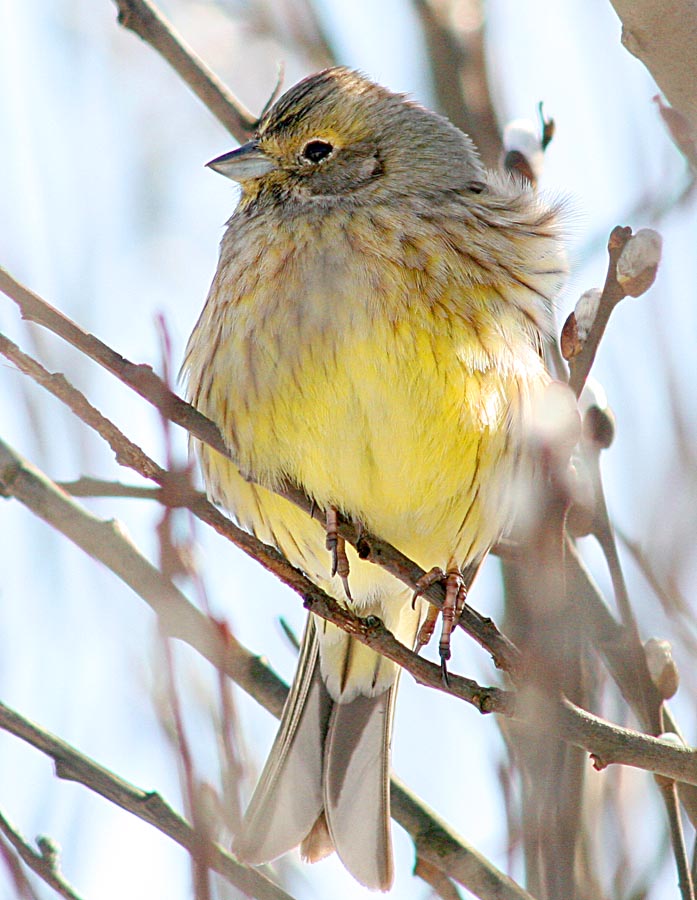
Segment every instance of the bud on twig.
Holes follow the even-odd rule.
[[[648,669],[652,680],[656,686],[661,697],[665,700],[670,699],[677,691],[679,684],[679,676],[676,664],[672,656],[672,647],[668,641],[651,637],[644,645]]]
[[[564,358],[569,361],[580,353],[591,329],[598,309],[602,293],[601,289],[593,288],[583,293],[577,302],[574,310],[567,319],[562,330],[560,339],[561,351]]]
[[[652,229],[641,229],[629,239],[622,251],[617,264],[617,280],[623,289],[626,295],[637,297],[644,293],[653,284],[661,257],[662,241],[660,234]]]
[[[572,311],[567,318],[562,329],[560,337],[560,347],[563,358],[567,361],[569,361],[578,355],[581,351],[584,343],[579,339],[575,312]]]
[[[534,185],[536,184],[542,174],[544,152],[541,140],[535,125],[531,121],[524,119],[511,121],[505,128],[503,136],[504,166],[508,171],[517,172]]]
[[[567,460],[581,436],[581,421],[575,396],[566,384],[554,380],[547,387],[534,407],[532,414],[532,427],[531,436],[539,447],[552,451]]]
[[[602,408],[596,405],[591,405],[587,410],[584,416],[583,423],[583,433],[585,438],[590,441],[600,449],[608,449],[611,445],[614,439],[615,431],[615,420],[614,415],[609,408]]]

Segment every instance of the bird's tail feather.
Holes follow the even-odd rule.
[[[309,616],[303,639],[297,673],[283,712],[279,730],[233,848],[240,860],[253,864],[268,862],[300,844],[304,856],[314,862],[335,849],[345,866],[358,881],[373,889],[388,890],[393,880],[389,794],[390,742],[396,684],[376,697],[359,696],[347,703],[333,702],[320,675],[318,641],[313,620]]]

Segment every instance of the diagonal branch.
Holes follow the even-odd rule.
[[[52,840],[43,836],[37,839],[38,853],[0,811],[0,831],[25,864],[34,872],[60,896],[68,900],[81,900],[80,896],[64,877],[59,868],[58,849]]]
[[[255,656],[235,640],[223,624],[212,621],[192,606],[183,594],[139,553],[117,525],[97,519],[77,504],[36,469],[0,442],[0,490],[9,496],[14,496],[72,540],[85,551],[105,564],[147,602],[158,616],[166,633],[186,642],[236,682],[278,719],[288,692],[286,685],[267,667],[262,658]],[[393,801],[392,815],[411,835],[421,855],[437,864],[440,857],[444,827],[421,802],[399,785]],[[448,860],[455,868],[453,877],[466,877],[464,884],[502,880],[504,884],[499,895],[503,900],[529,900],[528,895],[508,879],[452,832],[448,832]],[[429,680],[437,689],[444,689],[439,666],[416,657],[421,670],[429,673]],[[376,638],[375,649],[381,640],[384,649],[390,638],[399,661],[403,652],[415,657],[386,632]],[[467,685],[467,680],[451,676],[451,692],[458,696]],[[505,692],[493,691],[486,696],[505,697]],[[355,627],[360,628],[363,620],[352,616]],[[478,874],[480,864],[486,867],[484,874]]]
[[[116,522],[102,520],[87,511],[57,487],[42,473],[0,440],[0,491],[21,501],[35,513],[79,546],[93,558],[103,563],[148,603],[161,619],[167,634],[187,640],[190,631],[198,636],[197,646],[212,663],[219,665],[219,654],[225,649],[221,634],[216,635],[215,628],[158,569],[145,559]],[[397,641],[378,618],[364,619],[344,608],[281,557],[284,566],[293,576],[287,583],[302,596],[305,606],[318,616],[334,623],[363,643],[407,669],[419,683],[449,693],[474,705],[482,712],[512,713],[511,694],[500,689],[480,687],[475,681],[452,674],[449,687],[444,684],[439,666],[421,657]]]
[[[627,295],[617,279],[617,264],[624,248],[632,235],[631,228],[616,226],[611,233],[608,244],[609,263],[605,282],[596,315],[589,333],[579,353],[570,360],[569,384],[578,399],[580,396],[594,361],[597,350],[612,312],[617,304]]]
[[[256,119],[193,51],[162,14],[149,0],[114,0],[118,8],[118,20],[121,25],[132,31],[157,51],[171,66],[231,135],[241,143],[247,140],[255,128]]]
[[[244,684],[238,677],[234,661],[240,645],[235,643],[226,648],[223,630],[212,623],[190,603],[178,589],[143,557],[116,524],[102,521],[85,510],[58,488],[37,469],[0,441],[0,489],[10,496],[14,496],[72,540],[86,552],[104,563],[148,603],[162,619],[165,632],[188,642],[216,664],[215,655],[226,649],[233,661],[222,654],[221,667],[253,695],[257,697],[255,681],[247,677]],[[560,737],[588,751],[603,766],[614,763],[629,765],[691,784],[697,784],[697,751],[611,724],[567,702],[544,698],[552,720],[560,722]],[[468,702],[485,712],[515,715],[517,708],[513,693],[494,688],[484,688],[461,676],[449,676],[450,686],[443,683],[439,666],[418,656],[395,640],[378,619],[363,619],[343,609],[330,597],[312,584],[311,600],[313,612],[351,632],[357,639],[396,662],[412,674],[418,682]],[[276,697],[286,694],[286,688],[277,682]],[[264,704],[276,714],[280,711],[280,704]],[[243,650],[243,661],[249,663],[255,657]],[[200,636],[195,642],[190,638],[189,632]],[[241,673],[248,675],[248,664]]]
[[[156,408],[162,416],[186,429],[189,433],[225,456],[230,454],[217,426],[167,387],[149,365],[131,363],[93,335],[87,333],[67,317],[0,268],[0,289],[18,305],[23,317],[47,328],[108,370]],[[294,582],[296,570],[276,551],[234,525],[200,494],[196,498],[180,496],[176,502],[188,508],[296,590]],[[357,548],[361,557],[379,565],[415,590],[424,571],[393,547],[376,537],[363,534],[351,523],[342,523],[338,532]],[[514,645],[504,637],[491,620],[478,614],[466,605],[458,624],[490,653],[497,666],[513,674],[519,666],[520,656]],[[69,405],[90,427],[98,427],[95,419],[87,410],[84,415],[79,412],[87,402],[73,387],[70,391],[55,390],[63,385],[44,370],[45,376],[38,372],[39,364],[32,360],[22,369],[33,378],[41,374],[41,384]],[[290,485],[280,494],[311,515],[315,506],[301,490]],[[435,583],[422,593],[423,597],[440,609],[445,602],[445,592],[442,583]],[[148,478],[154,477],[149,466],[135,469]],[[19,365],[24,355],[13,351],[12,359]],[[98,432],[110,442],[113,433]],[[165,470],[159,469],[160,477],[166,477]],[[119,455],[118,442],[112,449]]]
[[[70,745],[26,719],[0,702],[0,727],[36,748],[54,760],[57,777],[82,784],[123,809],[158,829],[192,854],[197,854],[203,838],[157,793],[144,791],[125,781],[76,750]],[[208,862],[213,869],[247,894],[262,900],[292,900],[292,897],[260,872],[239,863],[217,843],[210,842],[206,849]]]

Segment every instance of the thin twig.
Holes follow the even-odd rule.
[[[120,440],[118,429],[98,411],[61,375],[52,375],[4,337],[0,350],[32,377],[70,406],[72,410],[109,442],[119,461],[171,490],[177,504],[188,508],[296,590],[293,582],[296,572],[279,553],[235,526],[199,493],[169,476],[128,439]],[[40,324],[67,341],[105,368],[149,402],[167,419],[185,428],[194,436],[225,456],[230,456],[217,425],[171,391],[149,366],[134,364],[82,329],[56,309],[12,278],[6,271],[0,268],[0,290],[17,303],[24,317]],[[386,542],[364,533],[351,523],[341,523],[339,533],[357,548],[361,557],[381,566],[415,590],[424,574],[423,570]],[[520,655],[514,645],[503,636],[490,619],[465,606],[458,625],[491,654],[496,666],[514,674],[519,664]],[[289,485],[280,494],[312,516],[313,504],[300,489]],[[434,582],[422,596],[441,609],[445,599],[444,586]],[[467,586],[476,573],[475,568],[465,579]]]
[[[8,878],[14,889],[16,898],[23,900],[41,900],[22,864],[12,845],[0,834],[0,861],[6,869]]]
[[[176,813],[158,793],[143,791],[99,765],[67,743],[28,720],[0,702],[0,727],[26,742],[54,760],[56,773],[59,778],[77,782],[81,784],[158,829],[193,855],[202,838],[188,822]],[[230,882],[249,895],[264,900],[292,900],[291,896],[262,874],[239,863],[219,845],[211,842],[209,848],[209,865]]]
[[[632,608],[607,507],[600,465],[600,447],[591,441],[584,441],[587,467],[593,484],[594,508],[592,532],[599,544],[605,557],[610,574],[616,602],[625,631],[624,635],[626,650],[634,670],[638,692],[641,702],[640,719],[649,732],[656,735],[662,732],[661,713],[662,699],[651,679],[637,621]]]
[[[608,243],[609,262],[606,278],[597,312],[590,331],[579,354],[569,362],[570,369],[569,384],[576,396],[580,396],[591,368],[601,339],[605,330],[611,314],[617,303],[625,297],[626,293],[617,280],[617,263],[624,247],[632,235],[631,229],[627,227],[617,226],[611,232]]]
[[[217,77],[184,41],[158,9],[148,0],[114,0],[118,9],[118,20],[121,25],[135,33],[158,52],[172,67],[231,135],[241,143],[247,140],[254,130],[257,120]]]
[[[657,779],[666,807],[669,823],[670,837],[677,868],[679,887],[682,900],[695,900],[694,886],[680,813],[680,806],[676,783],[663,779]]]
[[[225,456],[228,452],[225,442],[216,425],[171,391],[166,386],[149,365],[143,364],[136,365],[120,355],[99,339],[83,330],[75,323],[37,295],[18,282],[4,269],[0,266],[0,290],[17,304],[24,319],[37,323],[65,340],[84,354],[112,373],[171,420],[185,428],[194,436]]]
[[[417,856],[416,862],[412,873],[423,880],[430,886],[433,896],[441,898],[441,900],[462,900],[461,894],[456,886],[440,867],[434,865],[429,861]]]
[[[591,438],[583,441],[588,471],[593,482],[594,506],[592,532],[600,545],[608,565],[618,608],[623,622],[627,657],[634,672],[640,707],[638,711],[641,721],[650,733],[657,735],[664,731],[664,706],[662,696],[651,678],[637,622],[631,604],[619,557],[614,533],[607,508],[600,464],[601,445]],[[684,900],[694,900],[694,890],[690,874],[676,784],[658,779],[670,827],[671,843],[678,873],[680,887]]]
[[[418,15],[428,52],[432,79],[439,111],[457,126],[471,136],[486,165],[492,167],[498,164],[502,147],[497,115],[492,102],[492,94],[488,80],[489,69],[485,63],[485,40],[484,17],[480,1],[468,4],[474,14],[481,13],[481,21],[475,25],[456,32],[448,6],[429,0],[411,0]]]
[[[224,626],[206,618],[140,554],[121,531],[110,523],[104,523],[83,509],[35,469],[0,442],[0,491],[16,497],[87,552],[99,559],[135,590],[159,616],[166,633],[186,642],[234,680],[276,717],[280,717],[288,689],[259,657],[254,656],[233,638]],[[410,832],[421,854],[436,862],[439,856],[439,824],[421,802],[401,788],[392,809],[395,820],[408,829],[418,814],[419,832]],[[449,856],[470,881],[478,879],[479,856],[458,838],[449,833]],[[444,689],[439,666],[429,663],[435,688]],[[488,863],[485,880],[507,879]],[[503,890],[500,896],[509,900],[520,900],[527,895]],[[451,679],[451,692],[457,695],[462,682],[453,675]],[[432,830],[433,842],[428,837]]]
[[[153,608],[164,621],[165,632],[191,644],[212,662],[223,666],[235,680],[242,681],[238,676],[237,653],[242,652],[244,688],[255,696],[255,680],[248,677],[247,662],[255,658],[237,644],[229,650],[223,642],[221,631],[189,603],[176,587],[143,557],[116,525],[99,519],[83,509],[34,467],[0,441],[0,488],[6,495],[14,496],[86,551],[109,567]],[[565,701],[561,704],[545,699],[550,709],[550,720],[559,720],[561,737],[586,750],[602,765],[617,763],[638,767],[674,780],[697,784],[697,751],[611,724]],[[482,711],[510,715],[516,712],[513,692],[480,686],[468,679],[452,674],[449,686],[444,685],[439,666],[418,656],[395,640],[379,619],[362,619],[339,606],[332,598],[313,586],[308,598],[313,612],[350,632],[358,640],[407,669],[417,681],[470,703]],[[276,684],[276,694],[285,697],[285,689]],[[275,702],[273,712],[280,713],[280,704]],[[260,675],[265,667],[259,665],[255,673]]]
[[[669,577],[669,585],[664,585],[650,560],[638,541],[633,539],[619,527],[615,524],[614,531],[619,539],[629,553],[650,587],[659,600],[664,611],[669,616],[674,617],[678,615],[689,620],[690,626],[694,627],[694,614],[687,599],[681,592],[678,584]]]
[[[101,479],[86,476],[72,481],[56,481],[58,487],[75,497],[144,499],[155,500],[162,504],[167,505],[168,496],[162,488],[144,487],[124,484],[120,482]]]
[[[28,843],[4,815],[0,811],[0,830],[26,865],[57,893],[66,900],[82,900],[80,896],[64,877],[60,870],[58,854],[58,849],[54,842],[44,836],[38,839],[39,853]]]
[[[440,868],[452,879],[478,897],[494,897],[509,900],[534,900],[529,893],[493,866],[488,859],[469,846],[438,817],[431,812],[426,816],[422,805],[394,774],[391,783],[392,816],[413,837],[418,860],[423,859]]]

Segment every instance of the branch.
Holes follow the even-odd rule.
[[[492,103],[485,56],[484,16],[480,0],[469,4],[473,18],[478,15],[480,20],[474,26],[456,30],[447,6],[428,0],[411,0],[420,19],[425,41],[427,46],[433,84],[439,109],[449,120],[472,138],[485,164],[493,169],[498,163],[501,155],[502,145],[496,113]]]
[[[0,290],[17,304],[24,319],[41,325],[60,337],[113,374],[159,410],[165,417],[187,429],[190,433],[222,454],[227,457],[228,450],[217,426],[170,390],[147,364],[136,365],[124,358],[99,339],[83,330],[75,323],[41,298],[15,280],[4,268],[0,267]]]
[[[417,859],[423,859],[436,866],[476,896],[498,898],[502,900],[533,900],[530,894],[497,869],[482,855],[467,845],[439,818],[433,813],[427,812],[394,774],[391,783],[392,817],[411,835],[415,845]]]
[[[587,337],[583,342],[579,352],[567,356],[564,339],[570,317],[562,332],[562,352],[570,364],[569,384],[578,399],[594,361],[597,350],[611,314],[617,303],[625,297],[626,293],[617,280],[617,266],[621,253],[631,237],[631,228],[618,226],[613,229],[608,242],[609,263],[605,283],[597,310]]]
[[[0,494],[16,497],[37,515],[113,572],[154,610],[167,634],[188,643],[215,666],[219,668],[248,690],[259,680],[266,683],[267,667],[238,643],[227,630],[216,625],[191,604],[173,583],[140,554],[118,523],[104,521],[88,512],[57,487],[42,473],[0,440]],[[274,696],[269,698],[270,709],[277,714],[286,698],[284,690],[276,687]]]
[[[116,481],[110,481],[86,476],[72,481],[63,482],[59,481],[55,484],[73,497],[123,498],[155,500],[165,506],[169,505],[166,492],[160,488],[142,487],[134,485],[129,485]]]
[[[144,558],[116,522],[101,520],[83,508],[57,487],[42,473],[0,440],[0,491],[17,498],[37,515],[71,540],[93,558],[103,563],[148,603],[160,618],[167,634],[185,640],[195,646],[215,665],[225,668],[225,642],[207,618],[194,607],[169,579]],[[284,560],[284,566],[295,575],[289,585],[300,594],[306,607],[318,616],[332,622],[352,635],[358,640],[410,671],[417,682],[449,693],[474,705],[482,712],[512,713],[511,694],[498,688],[482,688],[474,681],[454,674],[449,677],[449,687],[444,684],[439,666],[421,657],[397,641],[378,618],[363,619],[343,607]],[[195,636],[195,642],[188,637],[190,632]]]
[[[628,51],[642,61],[675,111],[684,121],[692,146],[691,162],[697,163],[697,77],[697,7],[693,0],[674,0],[670,3],[657,3],[653,0],[610,0],[622,23],[622,43]]]
[[[202,837],[156,793],[143,791],[115,775],[76,750],[70,745],[26,719],[0,702],[0,727],[33,746],[54,760],[56,773],[59,778],[79,783],[156,828],[196,857],[200,853]],[[211,842],[205,847],[209,866],[244,892],[261,900],[292,900],[291,896],[258,871],[242,865],[216,843]]]
[[[18,305],[23,317],[44,326],[101,365],[154,406],[163,417],[186,429],[189,433],[229,458],[229,451],[217,426],[184,400],[173,393],[149,366],[130,362],[94,336],[85,332],[67,317],[11,277],[4,269],[0,268],[0,289]],[[172,478],[130,442],[122,447],[113,425],[105,430],[99,428],[100,413],[88,404],[85,398],[60,376],[53,376],[5,339],[2,347],[11,349],[11,357],[28,374],[70,406],[72,410],[106,439],[116,454],[146,477],[155,479],[162,486],[174,487]],[[299,573],[277,551],[235,526],[198,492],[177,491],[177,504],[188,508],[296,591],[303,594],[303,588],[295,579]],[[357,549],[361,557],[379,565],[415,590],[424,571],[386,542],[372,536],[363,534],[352,523],[341,523],[339,533]],[[519,666],[520,655],[515,646],[502,635],[492,621],[466,606],[458,624],[491,654],[496,666],[514,674]],[[311,516],[315,506],[300,489],[289,486],[279,494],[294,503]],[[434,583],[421,595],[440,609],[444,605],[445,591],[442,583]],[[475,570],[470,573],[470,580],[474,578]]]
[[[127,29],[132,31],[157,51],[170,65],[232,136],[241,143],[245,142],[254,130],[257,120],[191,49],[157,8],[147,0],[114,0],[118,8],[118,22]]]
[[[611,233],[607,245],[609,260],[605,284],[602,291],[592,290],[583,294],[572,313],[568,316],[561,333],[560,343],[563,356],[570,364],[569,384],[578,399],[580,396],[593,363],[600,342],[612,312],[618,303],[626,296],[638,297],[645,293],[654,282],[661,256],[662,237],[651,229],[641,229],[634,235],[629,227],[616,226]]]
[[[17,830],[0,811],[0,830],[27,866],[38,875],[41,879],[66,900],[81,900],[80,896],[67,881],[60,871],[57,846],[51,839],[41,836],[37,841],[39,849],[38,853],[22,836]]]
[[[273,715],[279,718],[289,689],[264,663],[239,644],[224,626],[211,621],[190,604],[181,592],[140,554],[116,524],[103,522],[79,506],[37,470],[0,442],[0,489],[14,496],[72,540],[86,552],[103,562],[142,597],[159,617],[166,633],[187,643],[235,681]],[[437,864],[442,826],[426,808],[400,785],[392,810],[394,818],[409,831],[422,856]],[[448,852],[458,871],[466,873],[470,883],[474,879],[480,856],[449,831]],[[372,630],[375,635],[376,648],[392,643],[397,659],[405,651],[415,657],[374,623],[365,626],[366,635]],[[416,657],[420,671],[428,673],[430,682],[439,689],[444,690],[439,666]],[[457,696],[467,694],[468,686],[475,683],[452,675],[450,679],[450,692]],[[500,895],[503,900],[521,900],[528,895],[503,891]],[[487,879],[507,879],[492,866]],[[352,617],[356,633],[363,623],[358,617]],[[505,697],[507,693],[493,689],[490,697]],[[419,824],[418,833],[409,830],[416,817]]]
[[[243,653],[242,682],[238,675],[236,660],[239,644],[229,651],[222,633],[188,602],[178,589],[143,557],[115,523],[102,521],[84,510],[34,467],[0,441],[0,488],[18,499],[95,558],[103,562],[148,603],[161,618],[166,634],[187,641],[255,696],[254,681],[248,676],[253,654]],[[697,785],[697,752],[627,729],[612,725],[565,701],[561,704],[547,698],[551,719],[560,721],[560,737],[588,751],[605,765],[613,763],[630,765],[677,780]],[[395,661],[412,674],[417,681],[470,703],[482,711],[513,715],[517,709],[513,693],[495,688],[484,688],[463,676],[450,675],[448,687],[443,683],[439,666],[418,656],[399,643],[377,618],[363,619],[344,609],[330,597],[310,583],[311,587],[305,602],[315,614],[336,624],[376,651]],[[189,637],[189,628],[195,636],[195,641]],[[285,695],[285,689],[278,687],[277,691]]]

